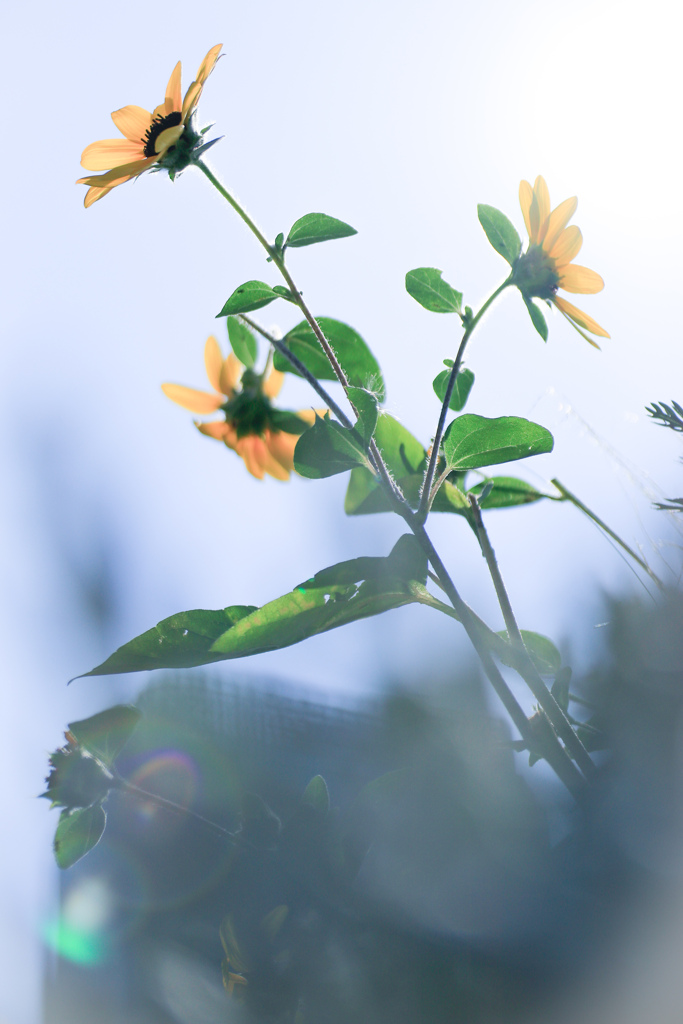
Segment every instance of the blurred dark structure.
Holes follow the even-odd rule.
[[[241,827],[249,843],[238,848],[190,819],[114,793],[108,800],[109,823],[101,844],[65,876],[65,921],[80,889],[96,884],[94,904],[110,908],[96,929],[91,920],[92,958],[61,956],[46,991],[46,1024],[82,1021],[199,1024],[221,1021],[399,1024],[419,1021],[508,1022],[557,1019],[562,1001],[608,962],[613,941],[635,900],[667,888],[667,869],[680,850],[683,600],[674,592],[655,605],[634,601],[611,604],[609,647],[589,678],[573,681],[572,690],[593,704],[592,720],[608,743],[595,779],[579,807],[550,785],[545,802],[539,802],[537,779],[549,781],[539,765],[532,789],[516,768],[506,725],[492,715],[475,672],[419,697],[399,691],[366,710],[342,711],[270,692],[220,683],[220,677],[196,673],[159,677],[139,697],[144,720],[122,755],[119,770],[142,787],[183,803],[232,831]],[[221,985],[220,925],[228,915],[246,962],[227,969],[248,979],[242,1002],[227,996]],[[333,811],[324,818],[300,800],[308,781],[319,773],[327,780]],[[273,937],[263,925],[271,912],[285,906],[287,918]],[[384,783],[358,793],[381,775]]]

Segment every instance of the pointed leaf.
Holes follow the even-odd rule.
[[[85,675],[92,676],[160,668],[190,667],[277,650],[342,625],[417,601],[424,601],[424,590],[417,581],[406,581],[392,576],[386,579],[368,580],[357,586],[329,586],[312,589],[299,588],[259,608],[236,606],[220,611],[195,611],[180,613],[166,620],[122,647],[100,665]],[[205,636],[201,637],[180,626],[205,626]],[[239,619],[235,614],[235,607],[243,613]],[[212,643],[209,630],[217,634]],[[221,619],[224,625],[220,633]]]
[[[319,317],[317,321],[331,346],[351,385],[364,388],[374,393],[379,401],[383,401],[386,392],[379,365],[366,343],[356,331],[346,324],[328,317]],[[283,341],[315,377],[321,380],[336,380],[336,376],[308,322],[303,321],[287,333]],[[274,369],[299,375],[282,354],[274,352]]]
[[[306,787],[302,796],[302,802],[308,805],[321,814],[327,814],[330,806],[329,794],[327,786],[323,777],[318,774],[312,778]]]
[[[491,206],[484,204],[479,204],[478,209],[479,220],[493,248],[512,266],[519,256],[521,251],[521,241],[516,230],[510,221],[502,212]]]
[[[130,705],[118,705],[83,720],[68,724],[68,729],[80,745],[104,763],[107,767],[111,766],[133,732],[141,717],[140,710]]]
[[[517,506],[532,503],[548,497],[547,495],[537,490],[525,481],[517,478],[501,476],[491,478],[468,489],[468,493],[472,493],[479,497],[487,484],[493,485],[485,498],[480,500],[479,504],[482,509],[504,508]]]
[[[553,438],[549,431],[540,425],[519,417],[501,417],[492,419],[472,414],[465,414],[452,421],[444,436],[443,449],[448,465],[459,471],[512,461],[552,451]]]
[[[68,812],[64,811],[60,816],[54,840],[54,853],[58,866],[62,869],[69,868],[89,852],[99,841],[104,831],[106,823],[106,814],[100,803],[89,807]]]
[[[461,308],[462,293],[456,291],[452,286],[442,279],[442,271],[435,268],[418,268],[407,273],[405,280],[406,290],[415,300],[427,310],[439,313],[459,313]]]
[[[225,303],[217,317],[250,312],[261,308],[280,296],[275,290],[263,282],[256,280],[247,282],[236,289]]]
[[[232,315],[227,317],[227,327],[230,344],[235,355],[244,366],[251,369],[257,360],[258,350],[256,338],[246,325]]]
[[[554,675],[560,670],[562,658],[560,653],[552,641],[547,637],[532,631],[520,630],[526,649],[538,672],[542,675]],[[504,652],[496,652],[501,661],[505,664],[514,667],[515,657],[507,658]],[[508,641],[508,633],[504,629],[497,634]]]
[[[310,579],[299,585],[299,589],[306,590],[318,588],[343,587],[369,580],[416,580],[424,585],[427,577],[427,559],[418,542],[412,534],[404,534],[396,543],[388,557],[365,556],[341,562],[318,572]]]
[[[294,468],[301,475],[310,479],[320,479],[353,469],[357,465],[368,466],[368,460],[362,440],[355,431],[342,426],[327,415],[324,418],[316,415],[315,423],[300,436],[294,452]]]
[[[355,235],[357,231],[349,225],[340,220],[321,213],[313,213],[304,216],[295,222],[290,231],[285,245],[289,247],[301,247],[317,243]]]
[[[449,404],[449,408],[455,411],[461,411],[465,405],[474,382],[474,373],[468,369],[462,369],[457,375],[455,383]],[[443,404],[450,376],[450,370],[442,370],[433,381],[433,388],[438,398]]]
[[[535,328],[545,342],[548,338],[548,326],[542,311],[530,298],[523,296],[526,306],[533,324]]]

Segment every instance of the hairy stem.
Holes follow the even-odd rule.
[[[445,423],[457,377],[461,367],[465,351],[470,338],[483,316],[503,290],[511,284],[511,276],[501,284],[484,303],[478,312],[469,323],[462,337],[454,363],[451,370],[432,446],[430,458],[426,469],[422,485],[420,503],[418,509],[418,516],[425,520],[429,511],[432,495],[432,485],[438,462],[440,448],[445,428]]]

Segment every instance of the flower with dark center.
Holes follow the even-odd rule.
[[[598,293],[605,286],[602,278],[595,272],[572,262],[582,246],[582,234],[577,226],[566,227],[577,207],[576,197],[564,201],[551,212],[548,189],[544,177],[538,176],[533,187],[526,180],[520,183],[520,203],[529,237],[529,249],[518,258],[513,269],[512,281],[520,290],[527,301],[537,297],[552,303],[590,344],[599,347],[584,331],[603,337],[611,337],[596,321],[563,298],[557,296],[558,288],[573,293]]]
[[[224,420],[195,423],[201,433],[220,441],[239,455],[252,475],[261,480],[266,473],[279,480],[287,480],[294,467],[294,450],[300,434],[315,421],[316,412],[312,409],[290,412],[274,408],[271,403],[282,387],[284,374],[273,369],[267,374],[257,374],[254,370],[244,367],[232,352],[224,360],[216,337],[210,336],[205,345],[205,366],[213,393],[170,383],[162,384],[162,391],[173,401],[190,411],[204,415],[220,411],[224,412]],[[327,410],[317,410],[321,416]]]
[[[81,164],[86,170],[107,172],[78,179],[78,183],[90,186],[85,198],[85,206],[89,207],[113,188],[138,176],[155,165],[167,169],[172,176],[189,164],[200,149],[206,149],[209,144],[203,142],[202,135],[193,128],[191,121],[206,81],[218,59],[222,44],[218,44],[207,53],[183,99],[181,93],[181,63],[176,65],[169,80],[164,101],[151,112],[132,104],[111,113],[112,120],[125,138],[101,140],[86,147],[82,155]]]

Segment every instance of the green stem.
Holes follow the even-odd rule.
[[[232,843],[236,843],[236,835],[216,823],[193,811],[157,794],[148,792],[118,776],[115,780],[115,787],[139,800],[152,803],[166,810],[189,817],[218,834]]]
[[[438,462],[440,449],[451,399],[466,347],[470,338],[484,315],[496,299],[513,281],[510,275],[492,294],[484,303],[478,312],[469,322],[461,340],[455,360],[451,370],[432,446],[431,454],[423,481],[420,502],[417,512],[418,516],[424,521],[428,514],[432,497],[432,485]]]
[[[569,501],[589,518],[604,532],[613,540],[645,571],[660,589],[664,589],[664,584],[644,560],[598,516],[556,478],[552,478],[551,482],[560,492],[565,500]]]
[[[528,653],[516,620],[495,554],[483,521],[479,504],[475,495],[469,494],[469,498],[472,514],[472,524],[494,585],[509,639],[518,656],[517,668],[550,721],[553,727],[586,777],[590,777],[595,772],[595,766],[588,752],[574,730],[568,718],[546,685]]]
[[[486,301],[466,329],[450,376],[429,464],[425,475],[420,511],[414,513],[387,468],[374,439],[370,441],[369,450],[372,463],[378,473],[393,508],[406,522],[423,548],[470,639],[494,688],[527,745],[538,744],[538,739],[532,733],[529,721],[504,680],[491,655],[486,639],[470,609],[460,596],[424,529],[429,495],[436,465],[450,399],[467,342],[484,314],[501,292],[512,282],[508,278]],[[326,355],[337,378],[348,394],[349,382],[329,342],[309,309],[285,265],[282,255],[268,241],[252,219],[203,162],[199,159],[195,164],[226,200],[256,237],[280,272],[297,304]],[[543,755],[570,791],[576,795],[585,781],[554,735],[542,741]]]

